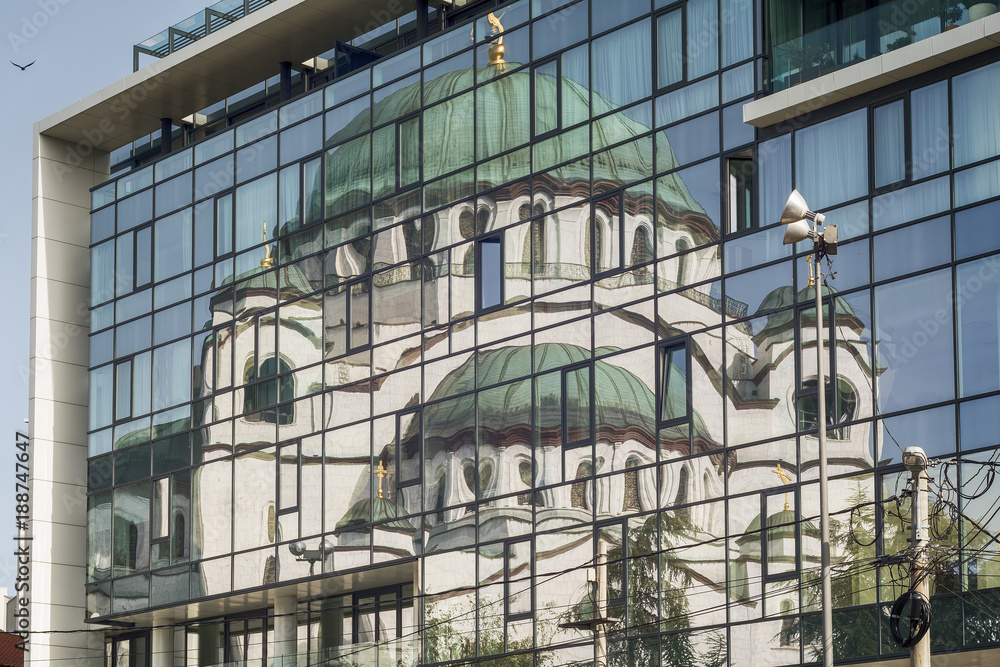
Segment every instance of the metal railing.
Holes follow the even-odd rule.
[[[972,19],[979,18],[980,14],[975,0],[896,0],[878,6],[772,47],[770,62],[770,92],[776,92],[933,36],[970,21],[970,12],[966,7],[973,6]],[[993,4],[985,11],[996,10]]]
[[[133,71],[139,71],[139,59],[141,54],[162,58],[274,2],[274,0],[220,0],[220,1],[155,35],[133,46]]]

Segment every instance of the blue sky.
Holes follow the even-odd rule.
[[[8,285],[10,297],[4,318],[7,323],[0,334],[3,352],[0,358],[0,373],[5,380],[0,385],[0,539],[16,536],[14,515],[15,431],[25,429],[28,406],[29,311],[32,185],[32,124],[132,73],[132,46],[211,4],[205,0],[172,0],[166,3],[149,0],[3,0],[0,20],[3,57],[0,67],[5,100],[0,127],[0,144],[6,157],[0,163],[0,195],[4,204],[4,214],[0,219],[0,240],[2,283]],[[13,548],[0,550],[0,584],[12,592],[15,575]],[[8,63],[7,59],[23,65],[35,60],[35,64],[23,72]]]

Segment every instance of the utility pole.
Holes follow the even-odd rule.
[[[598,539],[598,551],[596,563],[597,595],[596,593],[597,615],[598,619],[605,619],[607,606],[607,563],[606,542],[602,539]],[[607,634],[603,623],[595,623],[594,628],[596,643],[596,667],[607,667]]]
[[[904,466],[911,474],[913,493],[911,500],[912,518],[910,542],[914,551],[914,555],[910,571],[910,587],[913,592],[921,594],[925,600],[930,600],[927,560],[928,533],[929,529],[928,519],[929,509],[928,495],[927,456],[921,447],[907,447],[903,455]],[[930,634],[928,629],[919,640],[910,647],[910,667],[930,667]]]

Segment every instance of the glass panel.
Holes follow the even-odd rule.
[[[521,75],[512,75],[493,81],[477,89],[476,94],[476,159],[485,159],[527,143],[530,138],[530,95],[528,78]],[[440,130],[428,122],[425,126],[425,147],[429,134],[432,138]],[[455,119],[452,119],[451,131],[469,129],[454,125]]]
[[[955,205],[962,206],[1000,195],[1000,160],[970,168],[956,173],[954,177]]]
[[[192,269],[192,237],[193,221],[192,210],[189,208],[157,221],[154,226],[154,277],[157,282]]]
[[[135,245],[135,254],[136,286],[141,287],[151,282],[152,278],[152,227],[146,227],[136,232]]]
[[[873,255],[876,281],[883,280],[948,262],[951,257],[951,225],[947,216],[876,236],[873,242]]]
[[[277,215],[277,174],[272,174],[240,187],[236,190],[236,204],[235,219],[236,223],[235,240],[235,248],[237,252],[261,243],[265,240],[265,225],[270,225],[270,235],[275,233],[275,222]],[[220,208],[220,224],[224,224],[221,213]]]
[[[947,210],[950,205],[950,190],[947,176],[930,181],[893,191],[874,198],[872,206],[872,216],[875,230],[884,229],[913,220]],[[840,238],[845,239],[845,231],[841,227]]]
[[[94,247],[91,251],[91,305],[99,304],[115,296],[115,241],[111,240]]]
[[[591,369],[590,366],[568,372],[564,376],[565,387],[563,396],[566,414],[566,444],[572,444],[585,441],[591,437],[591,412],[590,408],[591,400]]]
[[[657,81],[660,88],[672,85],[683,80],[683,74],[684,58],[682,53],[683,45],[683,12],[679,9],[665,14],[657,18]]]
[[[651,92],[652,76],[650,59],[651,35],[649,21],[640,21],[592,42],[592,65],[595,114],[618,107],[624,106],[649,96]]]
[[[952,120],[954,135],[954,166],[959,167],[1000,154],[1000,63],[995,63],[952,78]]]
[[[322,135],[323,125],[322,118],[317,117],[284,131],[280,133],[280,164],[284,165],[292,161],[297,160],[308,154],[320,151],[323,147],[323,139]]]
[[[754,3],[750,0],[721,0],[722,62],[723,67],[739,62],[753,55],[754,41]]]
[[[759,177],[759,226],[767,226],[780,220],[782,210],[792,189],[791,146],[791,135],[783,135],[771,140],[760,143],[757,150]]]
[[[191,342],[187,338],[174,343],[154,350],[153,361],[153,386],[154,410],[170,407],[190,400],[192,383],[191,376]]]
[[[402,188],[417,182],[420,178],[421,155],[420,144],[420,117],[415,117],[400,122],[399,127],[398,163],[399,167],[399,186]]]
[[[936,84],[912,91],[910,95],[911,123],[911,132],[912,178],[917,179],[939,173],[947,169],[949,165],[950,145],[948,127],[948,85],[946,80]]]
[[[106,426],[112,423],[113,407],[114,367],[109,365],[90,371],[89,416],[91,430]]]
[[[687,360],[686,345],[681,345],[668,347],[663,350],[661,370],[662,376],[660,415],[660,421],[669,421],[686,418],[688,410],[687,389]]]
[[[503,284],[504,276],[503,272],[502,241],[500,236],[483,240],[479,243],[480,257],[480,265],[478,273],[480,289],[479,291],[480,307],[486,309],[497,306],[503,303]]]
[[[371,143],[370,136],[366,135],[353,140],[327,151],[326,156],[325,195],[327,216],[334,215],[351,210],[371,201]]]
[[[169,502],[169,477],[164,477],[153,481],[152,516],[152,522],[151,539],[156,540],[162,538],[167,537],[169,530],[170,507]]]
[[[588,26],[588,0],[565,8],[535,23],[533,27],[532,55],[536,60],[540,59],[586,37],[589,31]],[[595,32],[599,32],[611,27],[608,23],[595,21]],[[595,11],[602,5],[601,0],[597,0]]]
[[[132,370],[130,361],[126,361],[116,365],[115,390],[116,395],[115,408],[115,420],[119,419],[128,418],[131,414],[131,388]]]
[[[943,309],[942,304],[948,304],[952,289],[951,272],[946,269],[877,287],[875,292],[877,363],[884,370],[878,378],[879,407],[884,412],[905,409],[954,398],[954,361],[951,311]]]
[[[155,189],[156,215],[160,216],[192,202],[193,193],[192,189],[193,179],[191,172],[164,183],[157,185]]]
[[[718,105],[718,77],[711,77],[665,94],[656,98],[656,123],[657,127],[670,124],[714,107]]]
[[[238,150],[236,154],[236,176],[237,182],[244,182],[277,167],[277,137],[272,136],[245,148]]]
[[[115,281],[115,296],[122,296],[131,292],[134,285],[134,267],[133,244],[133,234],[125,234],[118,237],[116,244]]]
[[[960,396],[968,396],[1000,389],[1000,347],[998,343],[1000,324],[1000,290],[995,279],[997,275],[997,257],[993,256],[960,265],[957,271],[958,334],[959,340],[958,354],[960,391]]]
[[[993,202],[955,213],[955,240],[956,244],[955,253],[957,260],[987,252],[994,251],[1000,249],[1000,225],[995,224],[1000,217],[1000,202]]]
[[[135,227],[150,220],[153,216],[153,190],[147,190],[117,203],[117,219],[118,231],[122,232]]]
[[[535,68],[533,72],[534,98],[534,134],[539,135],[557,129],[559,120],[558,97],[555,88],[558,83],[558,61],[551,61]]]
[[[879,107],[874,110],[875,154],[875,186],[879,187],[900,181],[905,178],[905,164],[906,160],[904,138],[904,131],[905,127],[903,115],[904,109],[903,100]]]
[[[754,67],[753,63],[748,63],[739,67],[728,70],[722,73],[722,101],[725,103],[753,94],[754,90]],[[733,0],[738,2],[741,0]]]
[[[690,0],[687,4],[687,79],[695,79],[718,69],[718,0]],[[731,17],[726,23],[732,23],[735,17]]]
[[[868,192],[868,179],[867,114],[865,110],[861,110],[800,130],[796,132],[795,161],[796,186],[813,210],[819,210],[860,196]],[[831,178],[829,174],[837,174],[838,178]]]

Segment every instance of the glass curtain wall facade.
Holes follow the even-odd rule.
[[[87,615],[98,621],[321,578],[345,582],[358,572],[380,572],[378,585],[297,600],[295,650],[276,645],[274,608],[186,622],[184,664],[309,664],[589,664],[601,656],[588,620],[606,616],[608,665],[791,665],[820,659],[817,395],[827,392],[833,533],[835,640],[840,658],[874,658],[900,655],[887,630],[887,608],[907,586],[903,570],[871,563],[906,548],[908,513],[900,446],[921,445],[931,457],[996,460],[995,416],[1000,408],[998,252],[1000,248],[1000,64],[940,74],[896,97],[764,133],[742,123],[742,105],[759,91],[759,7],[744,0],[517,1],[93,189]],[[933,639],[935,649],[965,649],[999,642],[995,494],[976,500],[954,499],[965,519],[941,523]],[[840,228],[841,243],[825,293],[826,378],[817,378],[814,296],[802,247],[783,246],[779,212],[793,186]],[[109,639],[109,660],[146,651],[142,634]],[[970,464],[931,471],[973,484],[981,470]],[[603,610],[592,579],[606,581]]]

